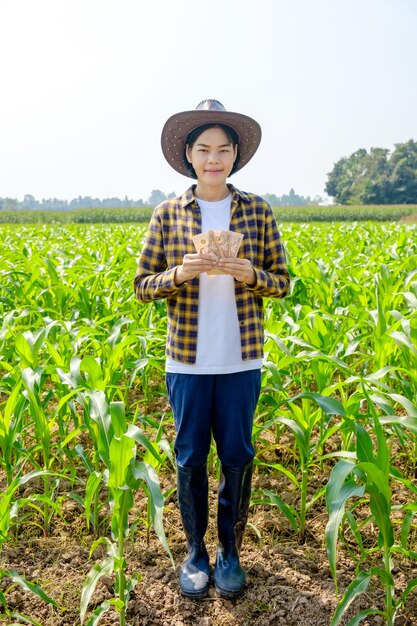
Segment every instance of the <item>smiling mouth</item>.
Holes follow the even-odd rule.
[[[208,173],[219,173],[223,170],[217,169],[219,170],[204,170]]]

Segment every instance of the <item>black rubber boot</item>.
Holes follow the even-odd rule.
[[[232,598],[238,596],[242,593],[245,583],[245,573],[240,564],[239,555],[247,519],[250,500],[253,465],[252,461],[245,465],[238,467],[230,467],[222,466],[222,474],[219,489],[218,514],[218,533],[220,545],[217,552],[214,574],[214,582],[216,590],[224,597]]]
[[[179,576],[179,584],[183,595],[196,599],[205,597],[208,593],[210,582],[210,572],[209,557],[204,542],[204,537],[208,523],[208,487],[207,466],[197,467],[177,467],[177,495],[183,525],[187,541],[188,556],[182,565]]]

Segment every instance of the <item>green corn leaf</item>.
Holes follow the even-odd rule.
[[[70,373],[74,386],[84,388],[86,387],[86,383],[83,377],[82,377],[80,368],[81,366],[81,359],[77,356],[73,356],[70,361]]]
[[[355,470],[358,470],[366,474],[366,486],[367,490],[371,485],[374,485],[376,490],[383,495],[389,509],[391,509],[391,503],[392,493],[389,484],[389,475],[385,474],[375,463],[361,462],[355,466]]]
[[[406,416],[388,415],[379,417],[379,420],[382,425],[397,425],[406,430],[408,430],[417,435],[417,416]]]
[[[293,401],[300,398],[306,398],[314,400],[326,414],[331,415],[340,415],[346,418],[346,412],[342,404],[337,400],[333,398],[316,393],[310,392],[303,392],[289,399],[288,401]]]
[[[278,416],[276,419],[277,422],[282,423],[288,426],[292,431],[294,435],[300,455],[302,455],[305,460],[308,456],[308,452],[309,442],[307,436],[307,432],[303,430],[303,429],[297,421],[282,416]]]
[[[134,572],[130,577],[126,587],[126,590],[129,595],[132,590],[133,590],[142,579],[142,575],[138,572]]]
[[[102,369],[100,365],[94,357],[88,355],[82,359],[80,366],[80,371],[84,371],[87,375],[88,381],[88,386],[92,389],[104,391],[105,386]]]
[[[17,353],[19,354],[22,360],[22,364],[26,367],[37,367],[37,362],[33,353],[33,350],[27,338],[23,335],[17,335],[15,338],[15,345]]]
[[[401,540],[400,538],[401,547],[405,549],[407,548],[408,540],[411,528],[415,513],[412,511],[406,511],[401,528]]]
[[[98,424],[98,451],[106,467],[109,467],[110,463],[110,458],[109,454],[110,447],[110,443],[113,437],[113,431],[109,409],[105,395],[103,391],[95,391],[90,394],[90,417]]]
[[[175,567],[175,563],[167,542],[163,526],[163,512],[164,502],[157,473],[153,467],[140,461],[135,461],[132,465],[132,472],[135,478],[145,481],[149,489],[149,495],[152,524],[155,531],[160,541],[170,558],[173,567]]]
[[[326,485],[325,485],[314,493],[311,497],[306,504],[306,510],[309,510],[317,501],[323,497],[326,491]]]
[[[91,508],[93,500],[100,486],[102,479],[103,475],[101,472],[93,471],[89,476],[87,482],[85,492],[84,501],[84,505],[86,522],[87,530],[89,530],[90,524],[90,520]]]
[[[390,335],[399,346],[404,346],[410,350],[413,354],[417,356],[417,349],[413,344],[411,340],[405,333],[398,331],[394,331],[390,333]]]
[[[111,575],[113,572],[113,565],[114,561],[112,557],[108,557],[100,564],[95,564],[88,574],[81,593],[80,610],[80,616],[81,626],[84,622],[85,616],[88,606],[97,584],[101,577],[105,575]]]
[[[263,494],[266,498],[255,497],[251,499],[251,503],[255,504],[272,505],[278,507],[284,515],[289,521],[295,532],[298,533],[299,527],[299,515],[297,511],[290,505],[285,502],[279,495],[272,492],[268,490],[263,490],[257,493]]]
[[[407,412],[409,417],[412,417],[417,418],[417,406],[413,403],[407,398],[400,394],[389,394],[390,397],[396,402],[403,406],[404,408]]]
[[[295,485],[297,489],[301,489],[301,484],[296,477],[292,472],[282,465],[278,463],[270,463],[262,462],[258,460],[255,460],[255,464],[260,466],[264,466],[278,471],[284,475]]]
[[[130,438],[122,436],[121,438],[114,436],[110,444],[110,463],[108,479],[108,486],[111,488],[120,488],[126,486],[127,482],[127,470],[129,469],[131,460],[136,457],[136,446]]]
[[[170,461],[173,468],[175,468],[175,464],[172,449],[169,443],[166,439],[161,439],[159,442],[160,449],[165,453],[167,457]]]
[[[326,487],[326,502],[328,513],[332,510],[334,503],[339,500],[340,493],[345,483],[346,479],[353,470],[356,465],[350,461],[340,460],[334,467],[332,471]]]
[[[325,530],[327,552],[331,571],[337,589],[336,558],[337,560],[337,543],[339,528],[345,512],[345,504],[348,499],[352,497],[362,497],[365,491],[365,487],[358,485],[352,480],[346,480],[355,466],[349,462],[342,460],[336,464],[331,473],[326,490],[326,504],[329,515],[329,519]]]
[[[18,622],[7,622],[7,626],[21,626],[23,622],[23,624],[29,624],[33,626],[43,626],[39,622],[32,618],[24,615],[17,612],[13,612],[5,615],[0,614],[0,618],[17,619],[20,621]]]
[[[389,586],[393,587],[394,585],[394,581],[392,576],[391,573],[386,570],[379,567],[372,567],[369,571],[370,576],[375,576],[379,577],[384,586],[388,587]]]
[[[115,401],[110,403],[110,412],[111,420],[114,432],[116,436],[121,437],[126,430],[126,421],[125,406],[124,402]]]
[[[13,418],[15,408],[21,395],[21,381],[18,381],[8,398],[5,407],[1,421],[2,427],[6,433],[9,432],[10,427],[10,423]]]
[[[357,457],[359,462],[368,462],[373,463],[375,460],[373,449],[372,441],[367,431],[360,424],[356,424],[355,428],[357,439],[357,443],[356,447],[357,453]]]
[[[417,578],[413,578],[408,584],[401,596],[401,603],[403,607],[405,603],[407,598],[411,591],[413,591],[417,586]]]
[[[378,444],[378,451],[376,459],[376,463],[378,467],[386,477],[389,475],[390,467],[390,456],[387,445],[386,440],[386,435],[381,426],[378,417],[373,417],[374,423],[374,432],[376,433]]]
[[[61,448],[65,448],[72,440],[76,438],[83,432],[84,428],[78,428],[71,431],[70,432],[61,442],[60,440],[60,446]]]
[[[384,615],[384,613],[376,609],[369,608],[371,609],[366,609],[362,611],[355,616],[348,622],[347,626],[356,626],[366,617],[370,615]]]
[[[111,602],[105,599],[93,612],[86,623],[86,626],[98,626],[103,616],[108,612],[111,607]]]
[[[402,548],[402,547],[398,545],[394,545],[391,549],[393,553],[399,554],[408,559],[411,559],[417,561],[417,552],[414,551],[409,549]]]
[[[58,411],[62,409],[64,406],[68,405],[70,400],[75,396],[77,396],[77,398],[81,403],[83,406],[86,404],[82,393],[80,393],[80,389],[81,388],[77,387],[75,389],[61,397],[60,401],[59,402],[57,408]],[[66,381],[61,381],[64,382]]]
[[[158,465],[163,464],[163,459],[143,432],[140,428],[135,425],[130,424],[124,436],[132,439],[146,448],[147,451],[158,461]]]
[[[371,577],[370,573],[360,572],[348,586],[340,601],[332,618],[329,626],[338,626],[342,617],[350,605],[355,599],[358,596],[365,592],[369,584]]]
[[[128,515],[134,504],[133,491],[130,487],[124,485],[121,487],[111,487],[111,499],[110,503],[112,512],[111,517],[111,522],[112,538],[120,544],[127,535],[128,535],[129,525]],[[119,569],[116,556],[115,558],[115,569]]]
[[[388,415],[392,414],[393,410],[392,403],[389,402],[386,396],[383,396],[379,394],[374,393],[369,396],[373,403],[376,405]]]
[[[369,504],[373,515],[375,523],[378,527],[386,547],[392,547],[394,543],[394,536],[392,523],[390,518],[391,510],[391,491],[388,482],[387,476],[372,463],[360,463],[355,467],[366,474],[366,483],[365,488],[370,496]]]
[[[88,472],[91,473],[95,470],[90,460],[86,454],[82,444],[77,444],[75,447],[75,451],[76,453],[82,461]]]
[[[61,606],[41,589],[38,585],[29,581],[24,577],[14,570],[10,570],[8,573],[9,578],[21,588],[25,591],[27,591],[35,595],[40,598],[47,603],[59,608],[63,609],[63,607]]]
[[[349,524],[349,525],[358,545],[360,552],[362,553],[364,552],[364,548],[361,534],[356,520],[354,516],[351,512],[352,511],[347,511],[346,514],[346,518]]]

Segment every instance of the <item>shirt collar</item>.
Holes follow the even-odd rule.
[[[194,190],[197,185],[191,185],[180,197],[180,202],[182,209],[189,205],[196,205],[196,199],[194,194]],[[238,189],[230,183],[227,185],[232,195],[232,202],[238,202],[239,198],[244,202],[250,202],[250,199],[246,193]]]

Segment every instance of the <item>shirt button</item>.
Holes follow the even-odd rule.
[[[243,326],[244,325],[244,321],[240,321],[240,325]]]

